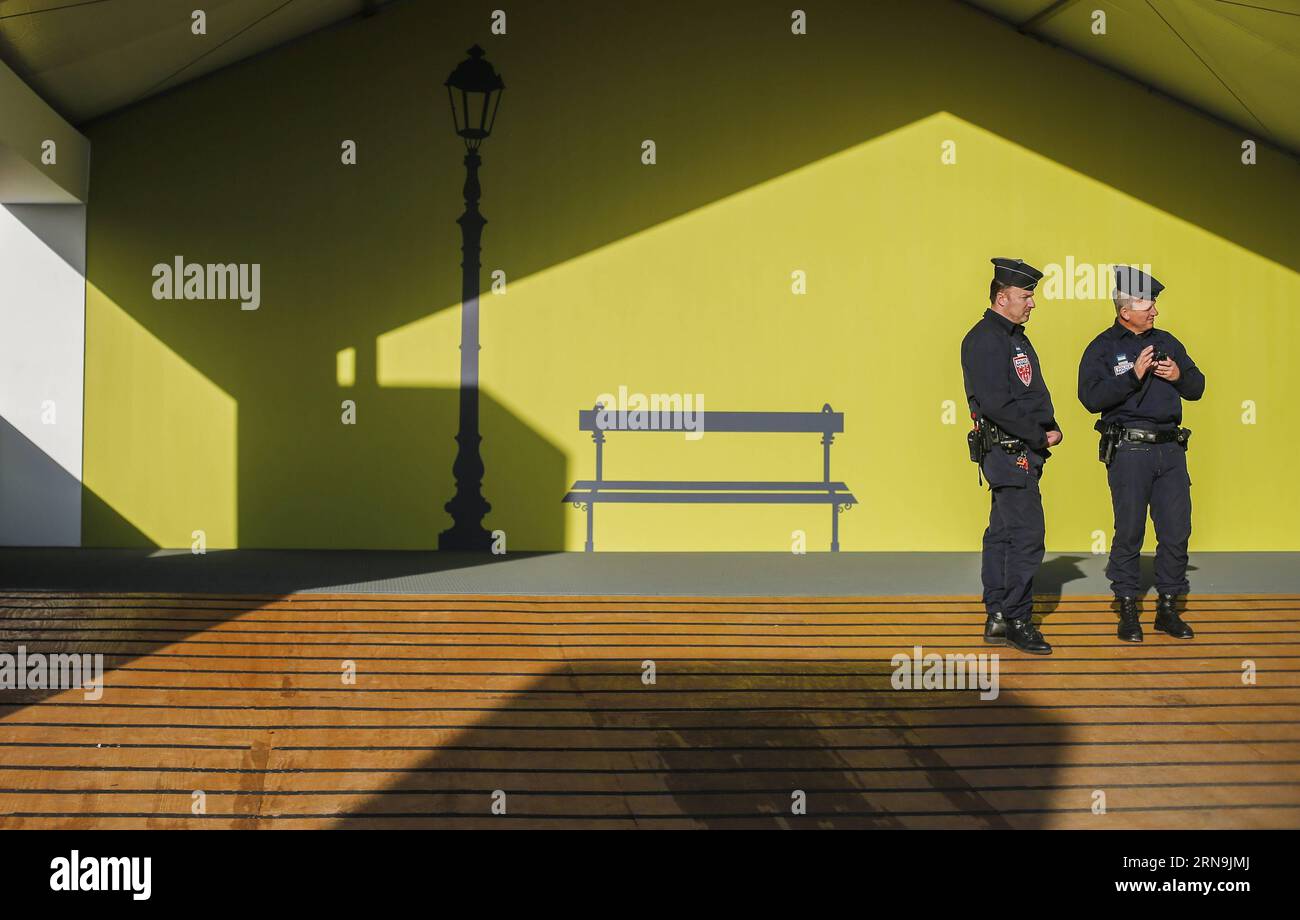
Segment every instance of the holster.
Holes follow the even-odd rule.
[[[977,464],[980,470],[977,474],[977,479],[982,486],[982,464],[988,453],[997,447],[1009,453],[1021,453],[1027,449],[1023,441],[1009,437],[990,420],[972,412],[973,429],[967,435],[968,447],[971,461]]]
[[[1093,428],[1100,433],[1099,452],[1099,461],[1109,468],[1119,444],[1122,428],[1117,425],[1109,425],[1098,419]]]

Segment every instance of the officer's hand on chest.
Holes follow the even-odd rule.
[[[1181,372],[1177,364],[1172,357],[1167,357],[1163,360],[1155,365],[1155,372],[1157,376],[1170,382],[1175,382],[1180,378]]]
[[[1139,380],[1143,379],[1146,373],[1151,367],[1154,362],[1154,346],[1149,345],[1141,351],[1134,365],[1134,372]]]

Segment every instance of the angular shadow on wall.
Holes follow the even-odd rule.
[[[81,510],[82,416],[84,337],[85,206],[81,205],[1,204],[0,209],[0,246],[3,250],[0,304],[3,308],[3,359],[7,376],[0,402],[7,417],[0,417],[0,545],[78,546],[81,539]]]
[[[63,213],[69,209],[84,209],[85,205],[13,204],[0,205],[22,224],[38,239],[80,276],[84,277],[86,256],[84,235],[71,230],[68,222],[63,219]]]
[[[104,338],[88,364],[86,445],[89,479],[114,508],[88,500],[84,517],[86,546],[189,546],[194,530],[204,530],[210,550],[232,545],[273,549],[432,549],[450,519],[442,507],[452,495],[459,394],[455,388],[379,386],[373,350],[360,349],[348,380],[339,380],[335,352],[303,338],[292,316],[267,317],[281,332],[252,336],[260,315],[245,316],[214,304],[165,306],[189,312],[188,318],[164,312],[169,321],[205,327],[186,357],[156,335],[93,281],[88,288],[88,334]],[[479,398],[486,474],[482,490],[493,506],[484,523],[489,529],[504,529],[508,552],[564,546],[566,520],[557,500],[567,485],[565,457],[559,449],[485,393]],[[240,381],[234,394],[209,374],[212,367]],[[121,529],[116,518],[134,520],[151,543]],[[125,374],[112,361],[131,362],[136,373]]]
[[[79,546],[82,522],[82,483],[8,421],[0,416],[0,467],[4,472],[4,494],[0,504],[0,546]],[[119,520],[104,522],[110,526],[126,523]],[[126,531],[116,530],[128,538]]]
[[[442,5],[408,4],[246,62],[85,127],[95,143],[90,278],[135,319],[238,404],[238,544],[244,546],[429,548],[447,522],[440,506],[451,494],[457,404],[452,390],[377,387],[369,344],[385,333],[459,303],[460,146],[440,119],[428,118],[423,90],[442,80],[429,61],[457,62],[477,28],[466,12]],[[1300,257],[1283,232],[1283,210],[1262,201],[1232,157],[1204,159],[1193,139],[1227,139],[1229,133],[1098,69],[1017,35],[989,17],[956,4],[908,2],[837,7],[807,43],[746,20],[738,30],[734,10],[691,4],[691,30],[661,5],[619,7],[578,3],[546,41],[511,43],[509,59],[494,60],[522,105],[498,125],[483,161],[484,271],[505,260],[512,283],[807,165],[944,112],[1296,270]],[[483,377],[485,497],[511,519],[511,545],[523,550],[563,547],[563,453],[520,418],[487,407],[494,381]],[[262,308],[246,315],[228,304],[163,304],[149,298],[150,267],[174,258],[264,264]],[[1127,107],[1162,124],[1161,145],[1126,148],[1078,113]],[[649,104],[663,150],[678,141],[692,153],[649,169],[608,155],[614,143],[643,136]],[[725,74],[780,74],[795,75],[769,91],[752,80],[700,94]],[[675,65],[647,78],[635,47],[672,47]],[[597,156],[574,156],[574,130],[591,130],[590,112],[602,112]],[[986,66],[994,50],[1022,53],[1040,79]],[[600,329],[600,304],[591,303],[569,346],[578,353]],[[334,355],[357,348],[357,385],[336,388]],[[634,69],[645,105],[627,105],[628,82],[591,73]],[[355,167],[340,167],[336,151],[341,137],[357,138],[363,154]],[[571,77],[592,91],[579,97],[543,91],[547,74],[560,86]],[[359,422],[353,430],[339,424],[340,400],[357,397]],[[901,73],[909,75],[902,91],[878,93]],[[570,22],[600,23],[603,41]],[[790,110],[813,130],[790,130]],[[1007,98],[1035,116],[1010,116]],[[1205,175],[1206,162],[1224,162],[1222,174]],[[803,54],[809,42],[819,49],[814,67]],[[532,474],[527,460],[540,457],[546,472]]]
[[[1259,219],[1266,195],[1242,206],[1258,186],[1239,162],[1239,130],[1206,119],[1128,79],[1023,34],[989,14],[953,0],[891,0],[819,9],[812,31],[796,39],[763,15],[740,15],[732,4],[703,5],[685,0],[612,8],[602,0],[572,0],[552,5],[565,13],[530,21],[531,34],[490,55],[505,78],[511,98],[488,146],[484,170],[509,163],[514,186],[544,190],[585,189],[584,195],[544,195],[544,200],[591,217],[593,207],[617,209],[618,221],[597,218],[539,240],[536,254],[515,252],[512,281],[944,110],[1299,272],[1300,254],[1286,235],[1283,209]],[[428,173],[428,150],[444,150],[451,126],[445,99],[428,96],[483,31],[477,10],[450,5],[409,3],[297,42],[79,126],[97,145],[117,123],[132,132],[139,120],[157,116],[172,129],[128,140],[134,152],[162,152],[196,132],[176,116],[205,120],[208,141],[236,140],[230,161],[205,176],[218,189],[231,182],[246,157],[262,166],[261,181],[275,182],[285,164],[304,171],[304,187],[330,167],[325,156],[285,157],[285,111],[294,113],[293,128],[336,149],[342,136],[375,142],[359,161],[392,168],[394,151],[376,149],[400,132]],[[679,173],[642,208],[624,208],[625,198],[593,184],[617,178],[573,151],[574,137],[591,136],[592,113],[600,113],[599,140],[643,137],[648,114],[662,141],[690,143],[692,162],[726,167]],[[1116,112],[1127,122],[1157,125],[1156,142],[1136,146],[1113,143]],[[672,67],[646,69],[645,49],[671,54]],[[1223,151],[1197,159],[1209,134],[1229,145]],[[1222,162],[1220,182],[1209,182],[1200,167]],[[460,161],[446,160],[442,178],[455,182]],[[1016,59],[1017,67],[989,68],[989,58]],[[1008,98],[1035,117],[1009,115]],[[303,94],[303,71],[310,72],[312,95]],[[274,212],[274,197],[251,205]],[[485,171],[485,208],[494,189]]]
[[[459,393],[456,389],[380,387],[372,374],[358,374],[358,382],[329,402],[292,393],[278,400],[245,400],[240,403],[238,442],[238,514],[240,547],[345,549],[357,547],[417,550],[436,548],[438,533],[452,522],[443,507],[455,491],[452,470],[457,444]],[[486,469],[482,492],[493,507],[483,521],[488,530],[504,529],[507,551],[547,550],[564,547],[566,520],[558,500],[567,486],[567,460],[558,448],[487,394],[480,392],[481,449]],[[356,402],[356,425],[341,424],[343,398]],[[309,546],[287,542],[285,535],[304,532],[316,535]]]

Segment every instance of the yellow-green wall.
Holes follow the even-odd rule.
[[[507,292],[482,296],[483,447],[490,528],[506,530],[510,549],[581,549],[582,515],[559,502],[569,482],[593,474],[591,437],[576,431],[576,412],[610,390],[704,393],[707,409],[815,410],[828,401],[848,418],[832,462],[863,503],[841,519],[844,550],[967,550],[977,548],[988,504],[966,455],[958,342],[985,306],[991,255],[1019,256],[1033,263],[1147,263],[1165,284],[1160,323],[1180,337],[1209,378],[1205,400],[1188,406],[1197,550],[1300,550],[1290,511],[1300,500],[1287,452],[1295,449],[1300,248],[1293,223],[1300,176],[1295,160],[1264,146],[1255,167],[1240,164],[1241,134],[953,2],[807,3],[809,35],[790,35],[788,3],[512,3],[505,37],[488,33],[492,5],[409,2],[313,36],[87,126],[93,146],[89,217],[84,540],[89,545],[187,546],[200,528],[211,546],[429,548],[446,524],[455,441],[462,159],[441,83],[472,42],[481,43],[507,83],[496,134],[483,145],[484,272],[505,271]],[[1078,354],[1113,315],[1104,291],[1095,300],[1041,299],[1030,326],[1066,437],[1044,478],[1049,550],[1088,550],[1111,522],[1091,421],[1074,397]],[[786,550],[797,527],[821,550],[830,536],[827,512],[810,508],[614,506],[597,510],[599,549]],[[817,437],[613,434],[605,472],[611,478],[817,478],[821,471]],[[193,262],[260,262],[263,305],[152,300],[151,266],[179,255]],[[355,383],[339,386],[337,354],[355,348]],[[357,401],[358,425],[341,425],[341,400]],[[342,140],[358,142],[358,165],[340,164]],[[641,164],[643,140],[655,140],[658,163]],[[794,270],[807,273],[807,294],[790,292]],[[956,164],[941,163],[943,142],[955,141]],[[1241,423],[1245,400],[1256,404],[1257,424]],[[957,403],[956,424],[945,424],[944,401]]]

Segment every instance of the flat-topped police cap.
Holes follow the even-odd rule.
[[[1117,291],[1132,297],[1142,300],[1155,301],[1159,294],[1164,289],[1164,285],[1150,275],[1130,266],[1117,265],[1113,267]]]
[[[1161,293],[1166,287],[1146,273],[1127,265],[1115,265],[1115,290],[1134,298],[1141,300],[1155,300]]]
[[[1038,282],[1044,276],[1042,272],[1019,259],[995,258],[990,260],[995,267],[993,280],[1001,284],[1010,285],[1032,291]]]

